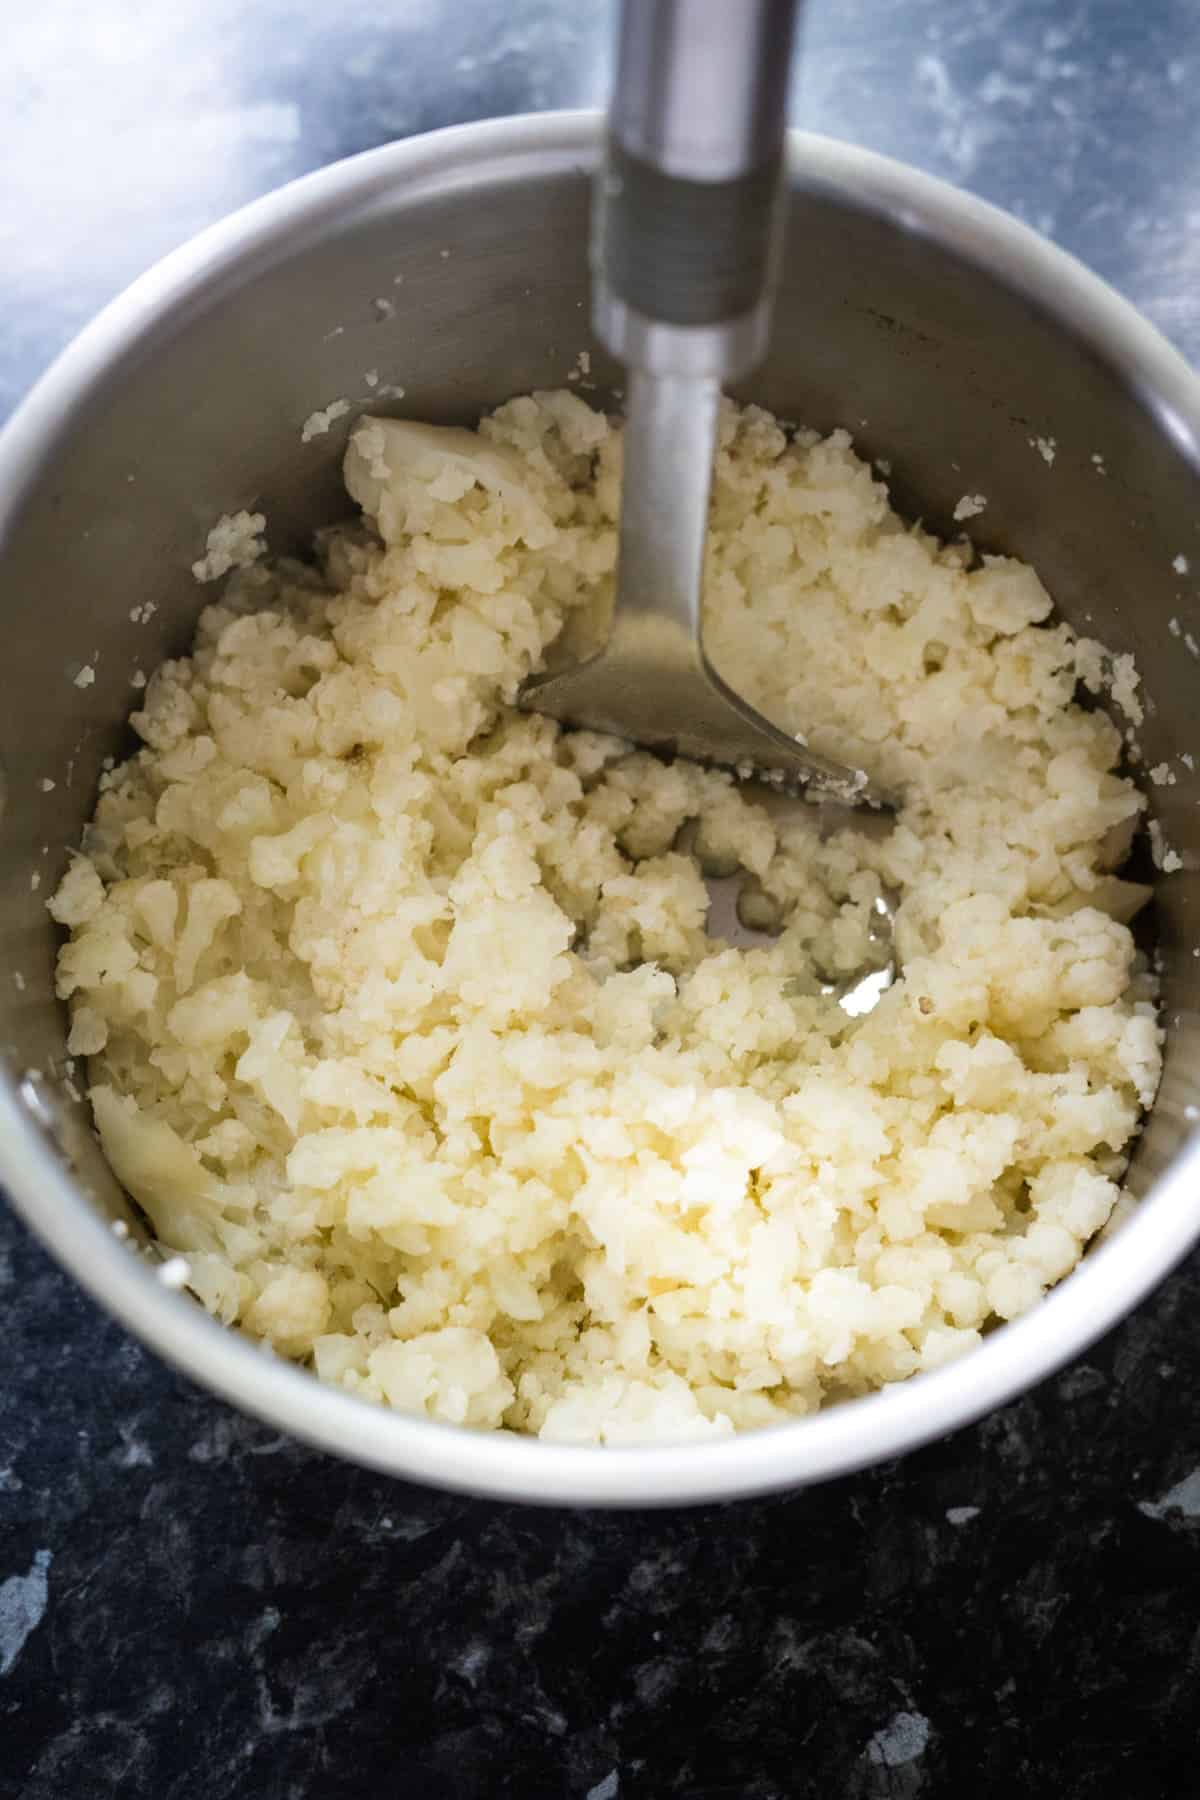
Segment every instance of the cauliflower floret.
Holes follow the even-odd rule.
[[[490,1340],[478,1330],[451,1327],[420,1335],[408,1341],[382,1345],[367,1359],[370,1375],[390,1404],[454,1424],[498,1427],[514,1393],[511,1382],[503,1375],[497,1354]]]
[[[330,1314],[329,1288],[325,1278],[315,1270],[286,1268],[269,1278],[246,1311],[245,1322],[248,1328],[287,1356],[303,1356],[311,1353],[315,1340],[323,1333]]]

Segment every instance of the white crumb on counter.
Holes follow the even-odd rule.
[[[40,780],[39,785],[42,792],[47,794],[55,790],[56,784],[53,778],[43,777]]]
[[[94,666],[85,663],[79,670],[72,680],[76,688],[85,689],[94,684],[96,677]]]
[[[208,583],[218,579],[234,568],[247,567],[263,555],[267,548],[264,534],[266,521],[262,513],[243,510],[233,514],[222,515],[206,536],[206,554],[190,566],[193,576],[199,583]],[[143,622],[149,615],[144,604],[141,610]]]
[[[1178,779],[1175,772],[1165,760],[1149,769],[1149,779],[1157,786],[1174,785]]]
[[[1175,572],[1182,576],[1188,574],[1190,566],[1188,557],[1184,553],[1179,553],[1174,557],[1172,565]]]
[[[364,377],[364,381],[368,388],[374,389],[379,385],[380,377],[377,369],[372,369],[365,372]]]
[[[329,403],[325,408],[316,410],[307,417],[301,428],[301,443],[307,443],[319,436],[327,434],[335,422],[349,413],[351,405],[347,399],[339,398]]]
[[[960,499],[954,509],[953,518],[957,522],[976,516],[984,511],[987,504],[986,496],[979,494],[965,494]]]
[[[1052,465],[1055,460],[1057,448],[1056,440],[1052,437],[1035,436],[1028,440],[1030,447],[1035,448],[1047,465]]]
[[[918,1712],[902,1711],[895,1714],[887,1725],[875,1733],[866,1746],[865,1755],[870,1763],[886,1770],[894,1770],[916,1762],[923,1756],[929,1742],[931,1728],[929,1720]],[[889,1779],[888,1790],[894,1791]]]
[[[164,1286],[176,1290],[182,1289],[189,1281],[191,1274],[189,1261],[184,1256],[173,1256],[161,1263],[156,1270],[157,1278]]]

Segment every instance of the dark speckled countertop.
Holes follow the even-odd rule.
[[[4,1373],[0,1389],[0,1794],[31,1800],[354,1800],[373,1794],[427,1800],[778,1800],[951,1795],[1185,1800],[1200,1786],[1200,1267],[1195,1260],[1087,1358],[1015,1405],[906,1460],[806,1494],[670,1516],[540,1513],[433,1494],[333,1462],[242,1418],[170,1372],[100,1313],[5,1211],[0,1216]],[[415,131],[499,113],[601,102],[607,85],[609,8],[598,0],[164,0],[7,0],[0,65],[0,412],[8,411],[67,338],[119,287],[188,234],[265,190],[332,159]],[[1131,298],[1194,360],[1200,347],[1200,4],[1185,0],[814,0],[796,113],[807,125],[904,157],[1010,208],[1083,258]]]

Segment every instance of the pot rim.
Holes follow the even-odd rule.
[[[546,1504],[652,1506],[725,1500],[827,1480],[904,1452],[966,1424],[1044,1379],[1125,1316],[1200,1238],[1200,1214],[1193,1197],[1200,1174],[1200,1139],[1185,1146],[1119,1230],[1032,1310],[956,1362],[795,1422],[707,1443],[613,1448],[553,1444],[505,1432],[486,1433],[405,1416],[320,1382],[213,1320],[197,1303],[166,1288],[96,1212],[19,1097],[17,1079],[0,1068],[0,1178],[30,1228],[95,1299],[163,1357],[227,1400],[316,1447],[388,1473],[479,1496]],[[559,112],[456,126],[360,154],[303,177],[249,205],[169,254],[109,304],[52,364],[0,434],[0,542],[80,400],[153,326],[205,302],[205,295],[285,256],[362,209],[468,187],[482,175],[546,174],[594,168],[603,122],[595,112]],[[790,145],[790,183],[942,246],[1033,302],[1120,374],[1178,449],[1200,467],[1200,379],[1140,313],[1079,262],[1001,210],[898,162],[833,140],[796,132]]]

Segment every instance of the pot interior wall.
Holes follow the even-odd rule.
[[[554,173],[503,159],[439,192],[381,186],[282,240],[267,234],[235,268],[216,265],[191,297],[92,380],[80,411],[62,420],[51,452],[10,499],[0,543],[5,650],[0,730],[0,962],[0,1054],[13,1073],[43,1072],[42,1108],[97,1203],[115,1215],[125,1204],[88,1131],[85,1112],[62,1091],[64,1020],[51,988],[56,934],[43,907],[91,810],[103,758],[122,752],[134,673],[186,648],[198,611],[210,596],[189,574],[215,518],[244,507],[264,510],[272,549],[302,551],[314,528],[345,513],[337,470],[349,420],[302,445],[303,420],[330,403],[462,423],[513,394],[575,380],[585,397],[609,404],[621,375],[593,343],[588,322],[586,173],[564,152]],[[1050,317],[915,221],[903,228],[874,207],[801,186],[793,193],[771,357],[740,391],[796,422],[849,428],[866,454],[890,461],[898,505],[946,534],[964,492],[988,497],[971,530],[978,547],[1031,559],[1070,622],[1137,658],[1148,700],[1141,741],[1147,766],[1170,759],[1178,781],[1152,793],[1166,836],[1187,866],[1162,883],[1156,921],[1163,961],[1170,1048],[1162,1098],[1137,1153],[1133,1183],[1139,1192],[1179,1146],[1197,1071],[1199,777],[1177,759],[1196,750],[1200,663],[1168,621],[1200,637],[1200,472],[1188,433]],[[93,685],[75,685],[82,665],[95,668]],[[149,599],[157,609],[142,623],[131,615]],[[1196,576],[1176,572],[1176,556],[1187,556]]]

